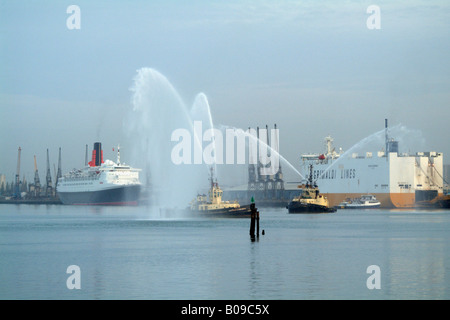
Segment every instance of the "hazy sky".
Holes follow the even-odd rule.
[[[121,143],[123,161],[134,164],[126,150],[132,148],[124,132],[124,119],[132,110],[130,87],[138,69],[145,67],[153,68],[164,74],[187,105],[191,105],[196,95],[201,92],[207,95],[214,123],[244,128],[277,124],[280,131],[280,153],[296,166],[302,153],[323,151],[323,139],[327,134],[333,135],[336,147],[349,148],[359,141],[384,127],[384,119],[388,117],[390,125],[402,124],[416,133],[422,149],[413,151],[436,151],[444,153],[444,162],[449,164],[450,108],[450,1],[442,1],[282,1],[210,1],[16,1],[0,0],[0,170],[11,182],[16,170],[18,146],[22,148],[21,170],[30,182],[33,177],[33,155],[37,156],[41,181],[45,180],[46,148],[50,150],[52,172],[61,146],[63,172],[84,165],[85,144],[91,149],[95,141],[103,142],[105,157],[114,159],[110,147]],[[70,15],[65,11],[73,3],[80,8],[80,29],[68,29],[66,22]],[[371,5],[379,5],[381,29],[369,29],[365,23],[371,15],[366,9]]]

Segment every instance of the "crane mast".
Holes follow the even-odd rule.
[[[20,174],[20,163],[21,151],[21,147],[18,148],[18,152],[17,169],[15,179],[15,191],[14,198],[19,199],[21,198],[20,189],[20,178],[19,180]]]
[[[35,172],[34,181],[34,185],[35,197],[41,196],[40,195],[40,190],[41,186],[40,185],[40,181],[38,172],[36,159],[36,155],[34,155],[34,164]]]
[[[49,151],[47,148],[47,165],[46,182],[46,196],[49,197],[53,195],[53,191],[52,184],[50,167],[49,158]]]
[[[61,160],[61,148],[59,148],[59,152],[58,165],[58,170],[56,176],[55,189],[58,183],[58,180],[62,177]]]

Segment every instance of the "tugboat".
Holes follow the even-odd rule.
[[[375,208],[379,208],[381,204],[380,201],[377,200],[375,196],[369,194],[367,195],[362,195],[361,197],[353,199],[347,199],[339,204],[336,208],[343,209],[364,209]]]
[[[199,195],[194,199],[192,200],[188,209],[192,214],[213,217],[250,217],[251,213],[250,205],[241,206],[237,201],[232,202],[228,201],[222,201],[222,197],[223,193],[222,189],[218,185],[217,179],[214,180],[213,169],[211,166],[210,188],[208,193],[209,195],[209,201],[205,194]]]
[[[306,185],[299,186],[299,188],[302,188],[302,193],[298,197],[294,197],[292,201],[288,204],[287,208],[289,213],[329,213],[337,211],[337,209],[329,206],[328,199],[323,195],[320,192],[317,185],[312,181],[312,170],[314,166],[310,165],[310,173]]]

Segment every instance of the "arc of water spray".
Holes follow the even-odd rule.
[[[358,148],[363,145],[370,142],[375,138],[378,138],[379,135],[384,134],[385,134],[386,130],[387,129],[383,129],[370,135],[364,138],[350,148],[341,155],[339,157],[336,161],[333,161],[331,165],[326,168],[319,176],[316,180],[316,181],[322,177],[325,173],[338,163],[341,159],[346,157],[351,151],[352,153],[354,149]],[[399,124],[395,126],[390,129],[395,129],[400,126],[402,126]]]
[[[142,104],[143,94],[143,88],[147,87],[150,78],[152,84],[162,84],[169,89],[170,93],[175,97],[176,102],[182,107],[181,110],[185,118],[188,122],[192,129],[193,127],[192,120],[183,101],[176,90],[168,79],[162,74],[158,71],[152,68],[144,67],[137,70],[137,73],[133,79],[133,85],[130,89],[131,92],[133,92],[132,99],[133,111],[147,111],[144,109],[142,109],[143,103]]]
[[[142,94],[142,88],[148,87],[148,79],[154,80],[150,83],[162,84],[168,88],[175,98],[176,102],[180,107],[181,111],[191,130],[194,134],[194,141],[201,150],[203,137],[196,134],[194,128],[194,122],[193,113],[197,111],[196,108],[205,108],[201,112],[206,113],[212,135],[212,145],[214,154],[213,158],[215,170],[217,163],[217,147],[214,132],[215,127],[213,122],[212,115],[208,100],[204,93],[198,93],[190,110],[190,112],[181,98],[178,93],[166,77],[156,70],[152,68],[145,67],[137,70],[137,74],[134,78],[134,85],[129,90],[133,92],[132,101],[134,107],[133,110],[138,111],[139,110],[145,112],[146,110],[141,110],[139,109],[142,104],[143,95]],[[244,134],[255,142],[262,143],[269,151],[274,153],[292,169],[296,173],[303,178],[302,174],[296,169],[282,156],[278,152],[263,141],[248,133],[241,129],[240,129]],[[236,128],[232,128],[236,132],[240,131]],[[208,167],[205,168],[209,171]]]
[[[214,154],[213,155],[213,160],[214,172],[217,173],[217,159],[216,144],[215,140],[216,138],[214,132],[214,126],[210,106],[206,94],[200,92],[196,97],[193,104],[191,108],[191,124],[193,121],[194,113],[198,111],[197,109],[201,108],[203,105],[206,110],[207,116],[208,118],[209,126],[211,130],[212,138],[211,136]],[[202,137],[198,137],[195,131],[193,130],[196,141],[200,147],[202,144]],[[200,111],[206,111],[204,110],[200,110]]]
[[[263,144],[267,149],[265,150],[270,150],[270,152],[273,152],[277,157],[283,161],[297,174],[303,179],[305,179],[303,175],[285,158],[277,151],[267,144],[267,143],[253,135],[251,133],[235,127],[225,125],[221,125],[221,127],[227,129],[231,129],[237,134],[238,132],[242,132],[248,138],[253,140],[253,142]]]
[[[191,115],[190,115],[184,102],[181,98],[177,91],[166,77],[158,71],[152,68],[144,67],[137,70],[137,75],[133,78],[134,84],[130,89],[133,93],[132,97],[133,111],[139,110],[137,106],[141,106],[143,104],[139,101],[143,98],[139,89],[142,85],[142,83],[146,81],[146,77],[150,76],[154,83],[158,83],[162,80],[165,86],[167,86],[175,98],[178,104],[182,106],[182,111],[185,118],[188,122],[192,131],[194,130],[194,127]],[[195,142],[199,145],[201,145],[201,141],[196,136]]]

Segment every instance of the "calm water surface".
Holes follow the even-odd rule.
[[[88,207],[49,205],[10,205],[0,204],[0,299],[262,299],[450,299],[450,210],[425,211],[421,210],[339,210],[335,213],[319,215],[291,215],[284,209],[260,209],[261,215],[260,227],[266,232],[253,242],[249,238],[249,219],[204,219],[179,216],[163,217],[157,208],[141,207]],[[81,289],[68,290],[66,282],[71,275],[66,272],[69,265],[79,265]],[[371,275],[366,271],[370,265],[378,265],[380,289],[368,289],[366,282]]]

